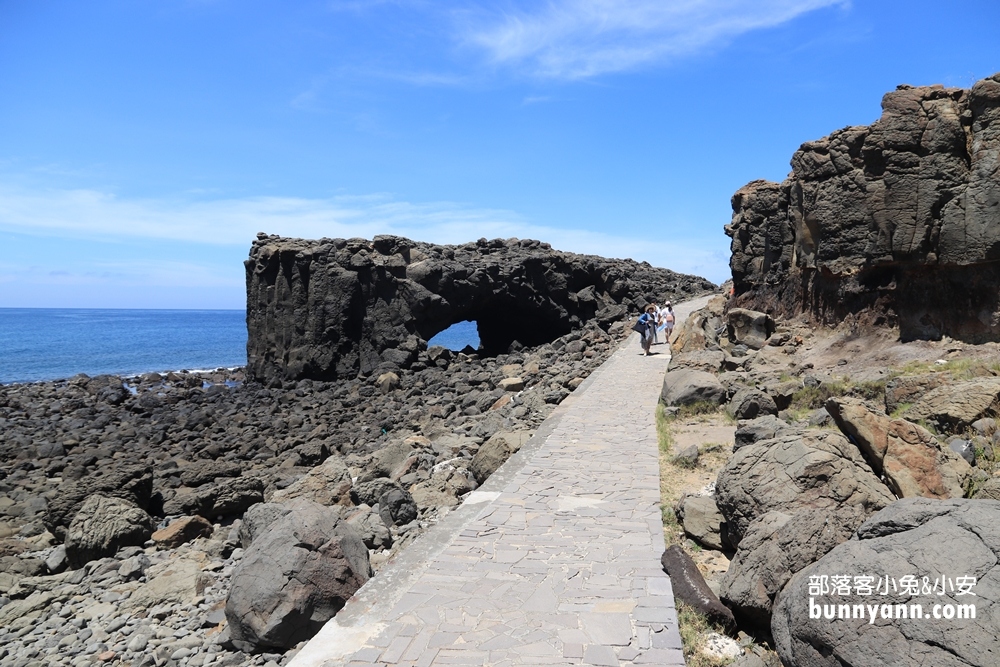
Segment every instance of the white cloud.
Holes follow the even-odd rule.
[[[848,0],[551,0],[544,3],[531,3],[532,9],[498,14],[478,14],[468,19],[464,29],[464,42],[486,51],[491,61],[498,65],[525,66],[532,74],[544,77],[576,79],[631,69],[645,64],[668,62],[725,43],[741,34],[782,24],[808,12],[834,5],[847,6]]]
[[[187,288],[234,288],[238,290],[244,286],[244,277],[242,267],[238,266],[233,269],[215,264],[205,264],[194,262],[166,260],[150,257],[140,259],[126,259],[114,261],[102,260],[87,261],[83,258],[68,265],[38,257],[31,265],[14,262],[0,262],[0,283],[11,283],[15,282],[66,287],[73,286],[89,286],[101,288],[122,284]]]
[[[482,209],[449,202],[414,203],[398,201],[387,195],[347,196],[322,199],[283,197],[260,197],[204,201],[124,199],[91,189],[36,192],[0,188],[0,230],[37,235],[105,240],[136,239],[160,239],[223,246],[249,246],[258,231],[301,238],[370,238],[379,234],[393,234],[417,240],[445,244],[458,244],[481,238],[534,238],[550,243],[555,249],[612,257],[626,257],[720,281],[726,278],[728,258],[712,245],[675,240],[661,241],[583,230],[533,224],[514,212],[500,209]],[[159,275],[198,274],[189,267],[163,265]],[[118,266],[118,270],[137,268]]]

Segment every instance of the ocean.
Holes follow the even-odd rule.
[[[245,365],[247,336],[244,310],[42,309],[0,308],[0,384],[56,380],[82,373],[92,376],[101,374],[132,375],[155,371],[212,369]],[[457,323],[433,337],[429,343],[459,350],[470,344],[474,349],[480,344],[476,322],[465,321]]]
[[[247,336],[244,310],[29,309],[19,308],[0,308],[0,383],[45,381],[71,377],[79,373],[131,375],[154,371],[210,369],[245,365]]]

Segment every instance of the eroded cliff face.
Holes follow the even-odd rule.
[[[803,144],[791,159],[792,172],[782,184],[754,180],[732,196],[733,217],[725,232],[731,237],[734,304],[786,316],[805,313],[826,324],[852,320],[858,324],[898,326],[903,339],[952,337],[976,343],[1000,338],[1000,73],[965,89],[901,86],[883,97],[881,119],[869,126],[845,127],[820,140]]]
[[[426,340],[458,321],[477,320],[484,354],[505,352],[514,347],[544,344],[594,319],[604,328],[653,299],[670,299],[701,294],[716,288],[710,281],[627,260],[613,260],[552,250],[548,244],[527,240],[485,240],[458,246],[439,246],[392,236],[378,236],[372,241],[357,239],[302,240],[259,234],[246,261],[248,345],[248,375],[262,382],[303,379],[331,380],[426,363]]]

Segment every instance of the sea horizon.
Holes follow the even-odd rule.
[[[173,371],[204,372],[245,367],[247,335],[244,309],[110,308],[0,307],[0,381],[2,385],[64,380],[80,374],[130,377],[152,372],[163,373]],[[442,345],[454,350],[479,346],[477,323],[465,321],[457,323],[433,337],[428,345]]]
[[[0,315],[0,384],[54,381],[73,377],[82,373],[92,376],[105,374],[131,376],[154,372],[244,367],[246,363],[246,336],[245,309],[107,308],[1,307]]]

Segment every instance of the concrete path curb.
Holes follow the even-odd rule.
[[[531,439],[460,506],[434,525],[370,580],[290,663],[288,667],[487,665],[684,665],[670,580],[658,564],[664,547],[659,501],[658,444],[653,416],[669,358],[667,345],[654,346],[655,355],[643,358],[636,333],[551,414]],[[689,312],[708,302],[706,297],[676,305],[678,325]]]

